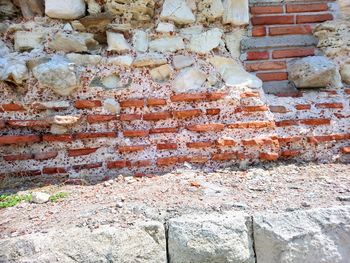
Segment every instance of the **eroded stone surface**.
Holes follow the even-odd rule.
[[[169,52],[174,52],[185,48],[185,45],[182,38],[180,37],[163,37],[165,38],[160,38],[152,41],[149,43],[149,47],[151,51],[162,52],[160,53]]]
[[[319,88],[330,87],[337,88],[342,87],[341,79],[337,65],[327,58],[320,56],[313,56],[300,59],[296,59],[289,62],[288,65],[289,80],[293,82],[297,88]]]
[[[73,90],[79,86],[79,77],[74,66],[68,61],[63,58],[58,56],[54,56],[49,62],[41,64],[33,69],[34,77],[38,80],[41,85],[47,87],[51,89],[56,93],[63,96],[67,96],[73,92]]]
[[[202,54],[208,53],[209,52],[213,49],[219,46],[219,45],[221,41],[222,34],[223,34],[221,30],[217,28],[215,28],[209,30],[205,32],[191,37],[189,47],[188,45],[189,50]]]
[[[296,211],[291,213],[277,214],[278,215],[270,214],[258,215],[254,217],[254,233],[257,262],[262,263],[278,263],[282,262],[295,263],[305,262],[312,263],[326,262],[339,263],[347,263],[350,256],[349,244],[350,242],[350,207],[340,207],[329,209],[317,209],[306,211]]]
[[[192,68],[188,68],[184,69],[178,74],[173,82],[172,86],[172,90],[176,92],[177,93],[183,93],[193,91],[195,91],[203,89],[202,85],[203,85],[207,78],[205,73],[195,67],[190,67]]]
[[[195,61],[192,57],[188,56],[180,55],[178,55],[173,57],[173,64],[176,70],[177,69],[181,69],[192,65],[196,62]]]
[[[17,31],[16,31],[14,38],[15,46],[15,50],[18,51],[29,51],[33,49],[42,47],[42,43],[44,39],[44,34],[40,32]]]
[[[190,8],[187,4],[185,0],[165,0],[164,5],[163,3],[162,11],[160,15],[161,19],[166,20],[173,21],[178,24],[189,24],[195,22],[195,17]]]
[[[150,74],[153,79],[158,82],[163,82],[169,79],[173,71],[171,67],[167,64],[155,68],[150,71]]]
[[[229,212],[222,214],[187,215],[169,220],[168,243],[169,255],[171,263],[185,263],[189,262],[196,263],[213,263],[211,262],[224,263],[251,263],[255,262],[252,237],[252,228],[250,218],[243,213],[236,212]]]
[[[49,47],[54,50],[58,51],[71,52],[87,52],[87,51],[95,49],[99,43],[94,39],[94,35],[90,33],[80,33],[76,32],[70,33],[62,32],[58,32],[54,37],[52,41],[49,43]]]
[[[137,56],[132,65],[136,67],[143,67],[148,66],[152,67],[162,65],[167,63],[167,62],[166,58],[162,55],[157,53],[146,53],[148,54],[144,54]]]
[[[343,82],[349,85],[350,85],[350,62],[348,63],[343,65],[340,72],[341,76]]]
[[[245,0],[225,0],[223,4],[224,8],[223,23],[226,24],[241,25],[245,25],[249,24],[249,1]]]
[[[17,85],[21,85],[25,83],[23,82],[29,78],[29,72],[25,62],[26,61],[14,59],[0,58],[0,79],[6,81],[11,82]]]
[[[108,50],[111,51],[113,50],[116,51],[122,52],[130,50],[131,48],[129,44],[126,40],[123,34],[112,32],[107,32],[107,36]]]

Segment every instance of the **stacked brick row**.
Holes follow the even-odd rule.
[[[316,41],[313,41],[312,32],[313,28],[318,24],[325,21],[334,19],[331,10],[332,4],[329,0],[319,2],[305,3],[289,3],[276,5],[260,6],[251,6],[251,40],[259,44],[246,51],[245,58],[246,59],[245,66],[247,70],[254,73],[265,82],[278,81],[284,81],[288,80],[287,66],[286,62],[290,59],[315,55],[317,51],[315,47]]]

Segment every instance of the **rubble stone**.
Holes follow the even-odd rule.
[[[76,19],[81,17],[85,15],[86,7],[84,0],[60,0],[59,2],[55,0],[45,0],[45,14],[50,17],[52,18],[65,19]]]
[[[160,16],[161,20],[166,20],[173,21],[178,24],[189,24],[195,22],[195,17],[190,8],[187,4],[185,0],[165,0]]]

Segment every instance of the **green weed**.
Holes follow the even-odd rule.
[[[0,209],[5,208],[12,207],[23,201],[27,201],[28,202],[32,200],[32,198],[31,194],[23,195],[11,195],[3,194],[1,195],[0,196]]]

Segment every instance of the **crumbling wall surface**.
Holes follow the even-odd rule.
[[[4,1],[0,4],[7,8],[0,15],[3,20],[0,25],[0,93],[0,147],[2,176],[67,174],[72,177],[84,176],[99,179],[120,174],[148,175],[169,170],[183,165],[204,166],[214,168],[226,165],[240,165],[260,161],[273,161],[283,157],[311,160],[348,160],[349,124],[349,89],[343,88],[287,94],[265,95],[260,79],[245,71],[240,61],[240,41],[247,37],[247,26],[250,22],[248,1],[221,1],[149,0],[121,1],[52,1]],[[25,18],[19,17],[20,11]]]

